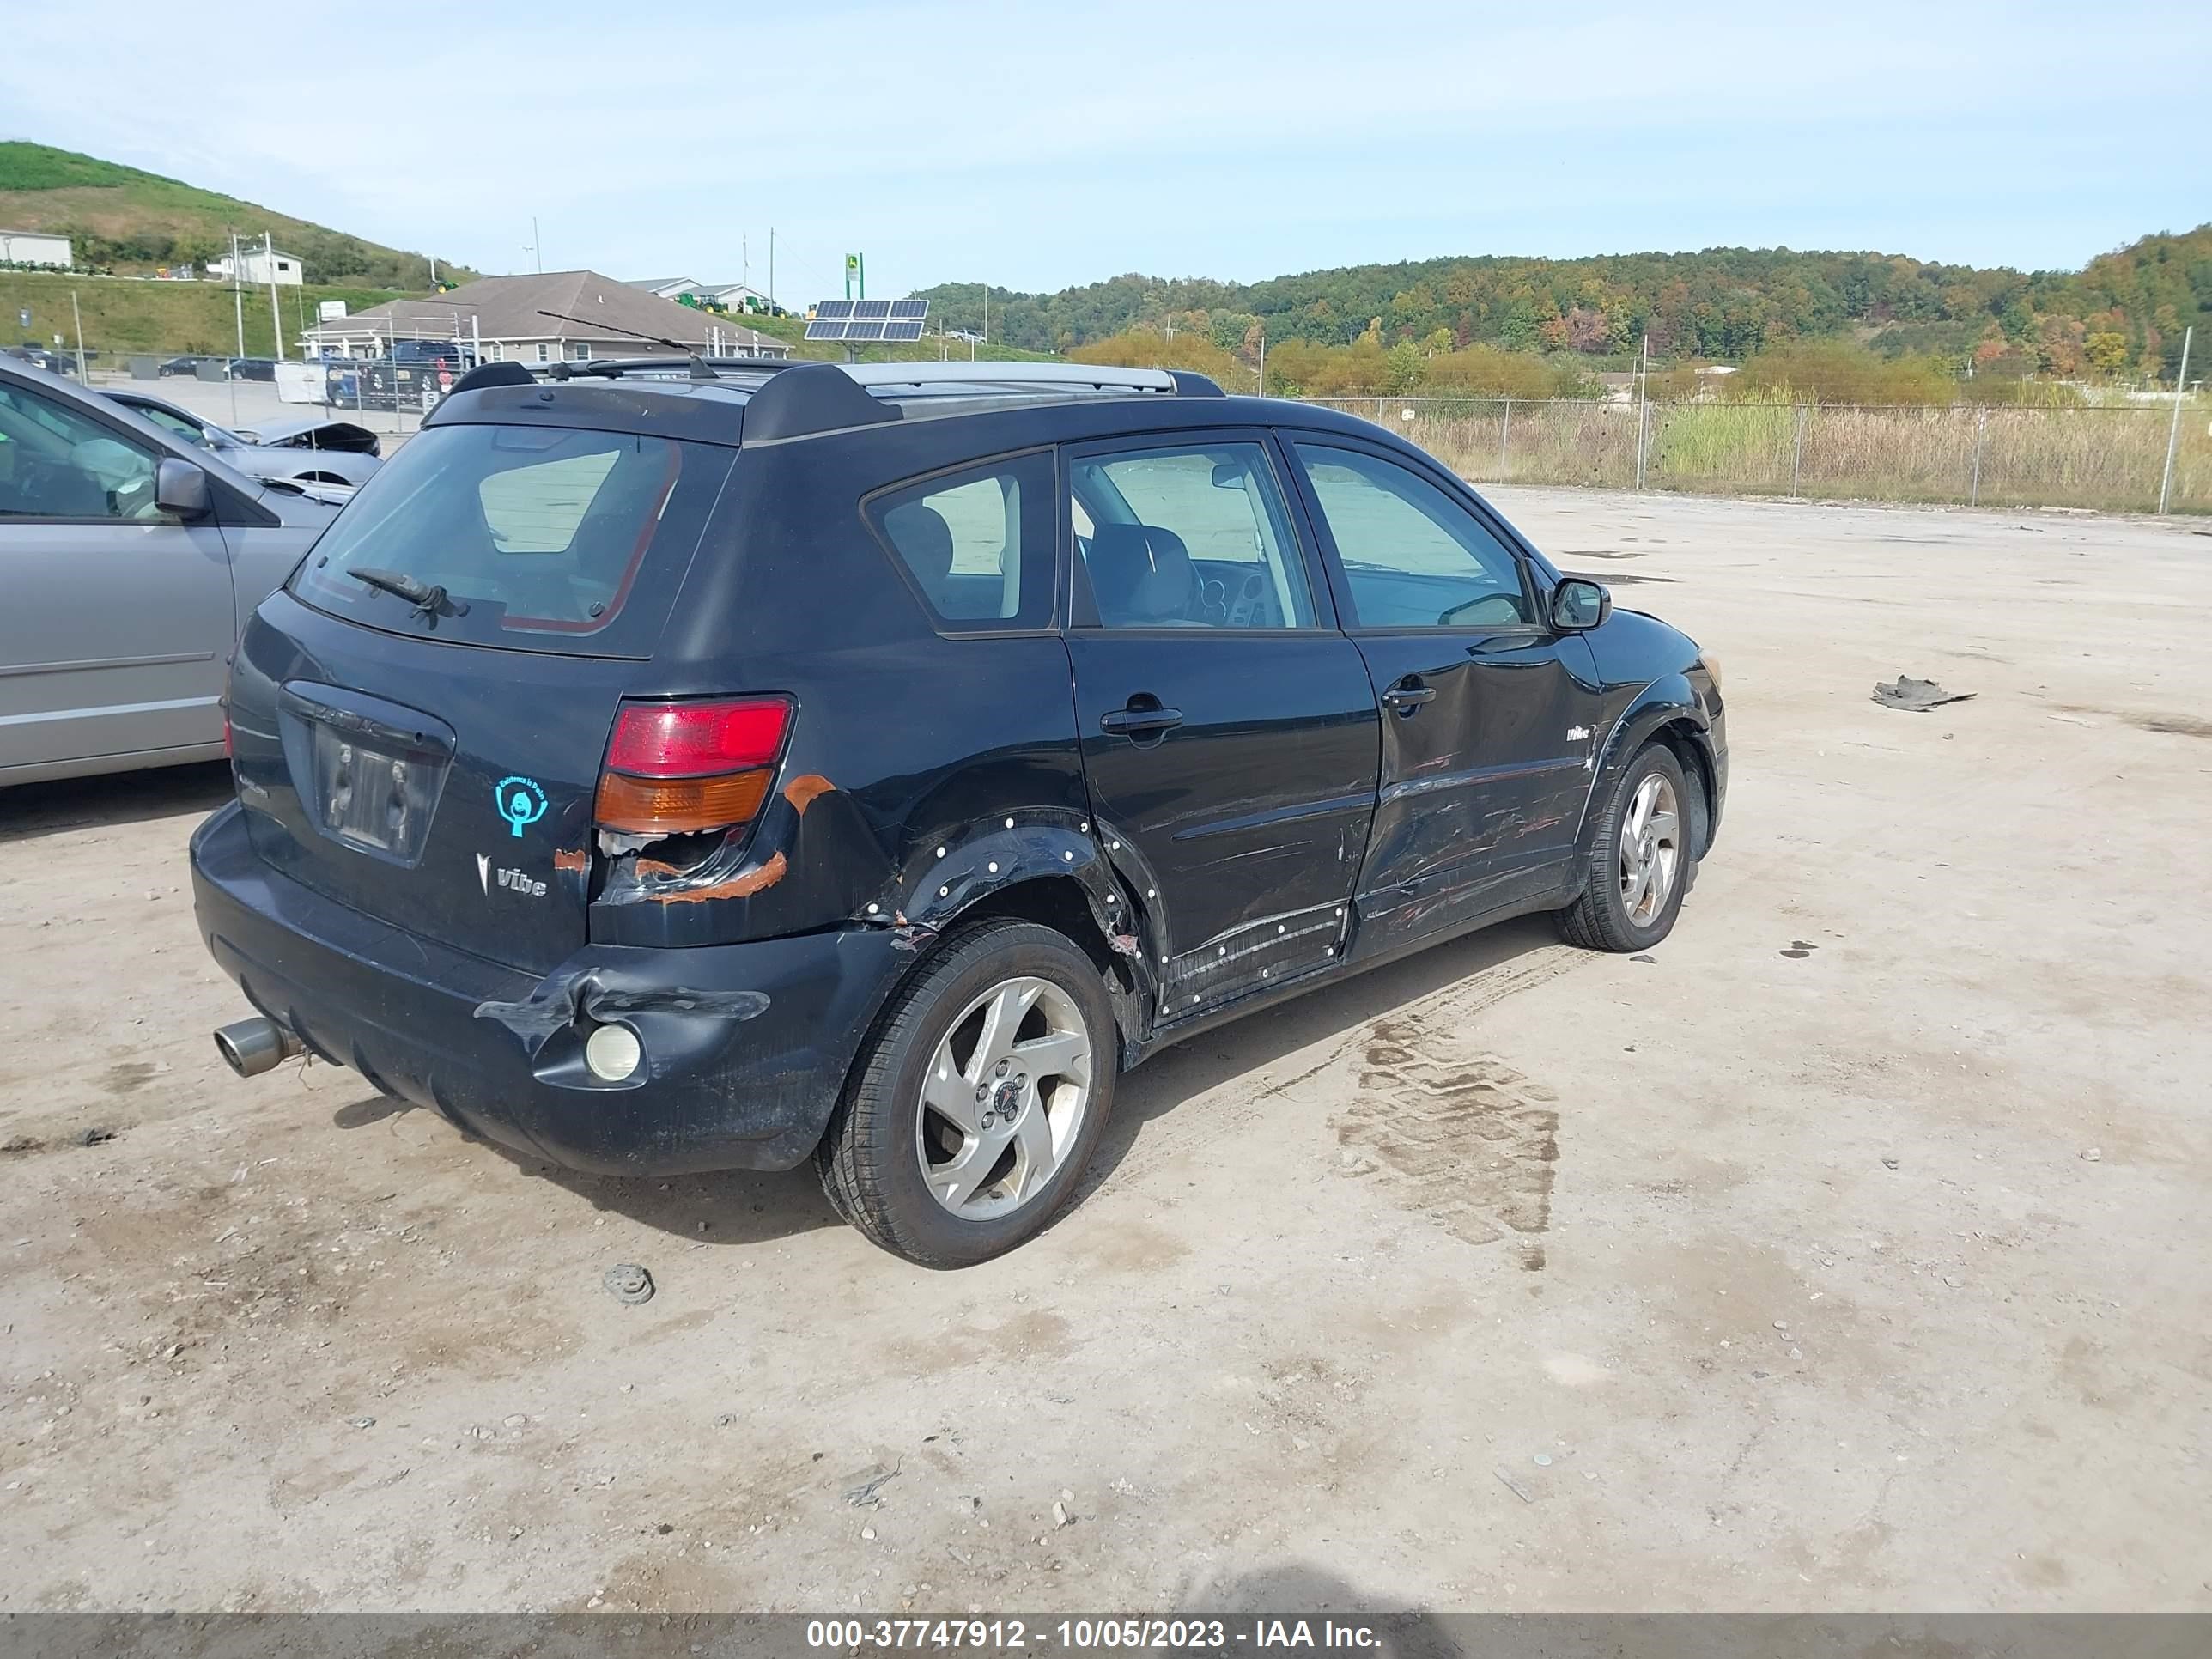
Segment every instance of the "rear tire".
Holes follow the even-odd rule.
[[[1566,941],[1584,948],[1617,952],[1644,951],[1662,941],[1672,929],[1692,878],[1686,782],[1678,758],[1663,743],[1646,745],[1630,763],[1605,810],[1585,864],[1583,889],[1573,904],[1556,914],[1560,933]]]
[[[1068,1201],[1098,1141],[1110,1109],[1118,1057],[1118,1031],[1101,969],[1081,948],[1055,930],[1025,921],[998,919],[953,937],[893,996],[867,1041],[817,1152],[817,1166],[832,1206],[877,1245],[926,1267],[971,1266],[1011,1250],[1040,1231]]]

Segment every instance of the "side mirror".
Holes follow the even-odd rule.
[[[1551,624],[1555,630],[1563,633],[1586,631],[1601,625],[1609,616],[1612,606],[1610,593],[1602,585],[1584,578],[1570,576],[1562,579],[1553,591],[1550,610]]]
[[[182,459],[167,456],[158,460],[155,478],[155,500],[157,509],[166,515],[187,523],[208,516],[212,506],[209,477],[202,469]]]

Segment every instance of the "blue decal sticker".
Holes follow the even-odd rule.
[[[544,788],[533,780],[520,776],[510,776],[501,779],[495,787],[495,805],[501,817],[508,823],[513,836],[520,838],[525,827],[544,816],[548,804]]]

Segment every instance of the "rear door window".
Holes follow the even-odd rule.
[[[1099,624],[1109,628],[1305,629],[1317,625],[1306,569],[1267,452],[1257,442],[1233,441],[1079,454],[1070,462],[1071,508],[1079,559],[1088,578]]]
[[[459,425],[431,428],[406,443],[343,509],[295,577],[291,590],[307,602],[373,627],[507,647],[599,655],[648,656],[731,469],[732,449],[635,434],[534,426]]]

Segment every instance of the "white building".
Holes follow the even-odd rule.
[[[68,237],[44,233],[0,229],[0,265],[28,265],[67,269],[73,265],[72,247]]]
[[[775,308],[769,296],[746,283],[714,283],[688,277],[634,279],[627,284],[672,301],[746,313],[772,314]]]
[[[770,314],[776,307],[767,295],[744,283],[708,288],[705,297],[726,310],[747,313]]]
[[[281,251],[240,246],[235,279],[248,285],[301,285],[304,279],[299,258]],[[233,281],[232,261],[227,257],[210,261],[207,268],[210,280]]]

